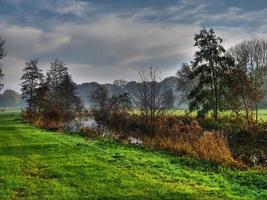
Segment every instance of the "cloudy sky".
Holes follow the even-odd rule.
[[[153,65],[162,71],[162,76],[174,75],[181,63],[189,61],[193,56],[193,35],[198,32],[201,27],[214,28],[216,33],[225,40],[223,45],[227,48],[245,39],[256,38],[265,38],[267,34],[267,0],[261,0],[172,0],[71,0],[0,0],[0,35],[6,39],[7,56],[3,61],[5,76],[4,81],[6,89],[10,88],[19,91],[19,81],[25,62],[36,57],[40,57],[40,65],[42,69],[46,70],[53,59],[57,57],[66,63],[74,79],[78,83],[95,81],[102,82],[111,82],[115,79],[135,80],[139,69]]]

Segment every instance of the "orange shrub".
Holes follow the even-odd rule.
[[[158,120],[157,125],[157,130],[155,134],[155,138],[153,138],[151,143],[157,147],[161,149],[165,149],[169,151],[179,153],[191,155],[198,158],[207,160],[211,160],[217,162],[231,164],[235,162],[232,156],[227,140],[224,136],[222,132],[210,131],[204,131],[195,120],[188,120],[174,119],[171,117],[166,117]]]
[[[224,136],[222,132],[214,132],[208,131],[210,132],[204,132],[202,136],[196,141],[196,151],[199,157],[205,159],[214,161],[219,162],[227,163],[230,164],[234,162],[231,151],[230,150],[227,139]]]

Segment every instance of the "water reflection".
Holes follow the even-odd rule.
[[[66,126],[66,130],[68,131],[75,132],[79,132],[82,127],[88,127],[92,128],[97,126],[97,125],[94,119],[90,118],[83,118],[81,119],[76,119],[72,121]]]

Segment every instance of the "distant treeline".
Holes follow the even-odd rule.
[[[2,108],[6,108],[21,107],[25,107],[25,101],[22,99],[20,94],[15,91],[8,89],[4,91],[3,94],[0,94],[0,107]]]
[[[112,83],[102,84],[96,83],[98,82],[83,83],[78,85],[77,87],[77,91],[80,96],[81,99],[85,106],[88,107],[93,103],[90,98],[89,98],[100,85],[105,87],[108,92],[108,95],[111,96],[120,94],[124,93],[128,93],[128,94],[134,106],[134,101],[137,97],[138,89],[141,85],[141,83],[134,81],[130,81],[128,82],[124,80],[116,80]],[[171,107],[181,107],[185,108],[185,104],[182,104],[182,99],[180,99],[181,94],[180,96],[181,91],[177,87],[177,78],[173,76],[171,76],[159,81],[161,89],[164,90],[168,90],[170,94],[169,97],[170,103],[172,104]]]
[[[128,92],[131,99],[135,98],[139,83],[135,81],[131,81],[127,82],[128,81],[122,80],[116,80],[112,83],[101,84],[96,82],[83,83],[77,85],[77,92],[81,100],[85,107],[90,107],[91,103],[92,103],[90,97],[92,93],[96,90],[97,86],[101,85],[105,86],[108,91],[109,95],[114,95],[118,93]],[[177,108],[186,109],[187,105],[183,97],[182,93],[184,85],[178,83],[178,77],[173,76],[163,79],[160,83],[163,88],[167,88],[172,90],[173,96],[173,108]],[[25,101],[21,98],[21,94],[13,90],[7,89],[0,96],[0,107],[19,107],[23,108],[26,106]],[[259,108],[267,108],[267,97],[265,94],[264,97],[259,104]],[[267,77],[263,79],[264,84],[264,88],[267,88]]]

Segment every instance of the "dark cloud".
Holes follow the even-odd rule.
[[[0,23],[0,35],[4,36],[7,40],[6,46],[9,54],[4,61],[6,75],[5,80],[5,87],[19,90],[19,81],[24,63],[31,58],[40,57],[42,68],[47,69],[50,62],[56,57],[65,61],[74,77],[75,81],[80,82],[91,81],[110,82],[115,79],[124,78],[128,80],[135,79],[139,69],[152,65],[162,70],[164,76],[173,75],[181,63],[190,60],[193,55],[193,35],[204,25],[208,27],[212,25],[220,36],[224,38],[226,48],[246,38],[257,37],[266,37],[267,10],[263,9],[247,11],[242,8],[232,7],[221,9],[221,4],[207,3],[196,1],[182,1],[170,4],[170,1],[162,7],[136,4],[131,7],[115,8],[106,2],[98,3],[94,1],[76,1],[72,0],[60,1],[21,1],[17,0],[7,1],[2,1],[7,9],[13,7],[16,12],[12,11],[8,12],[1,8],[0,13],[1,18]]]

